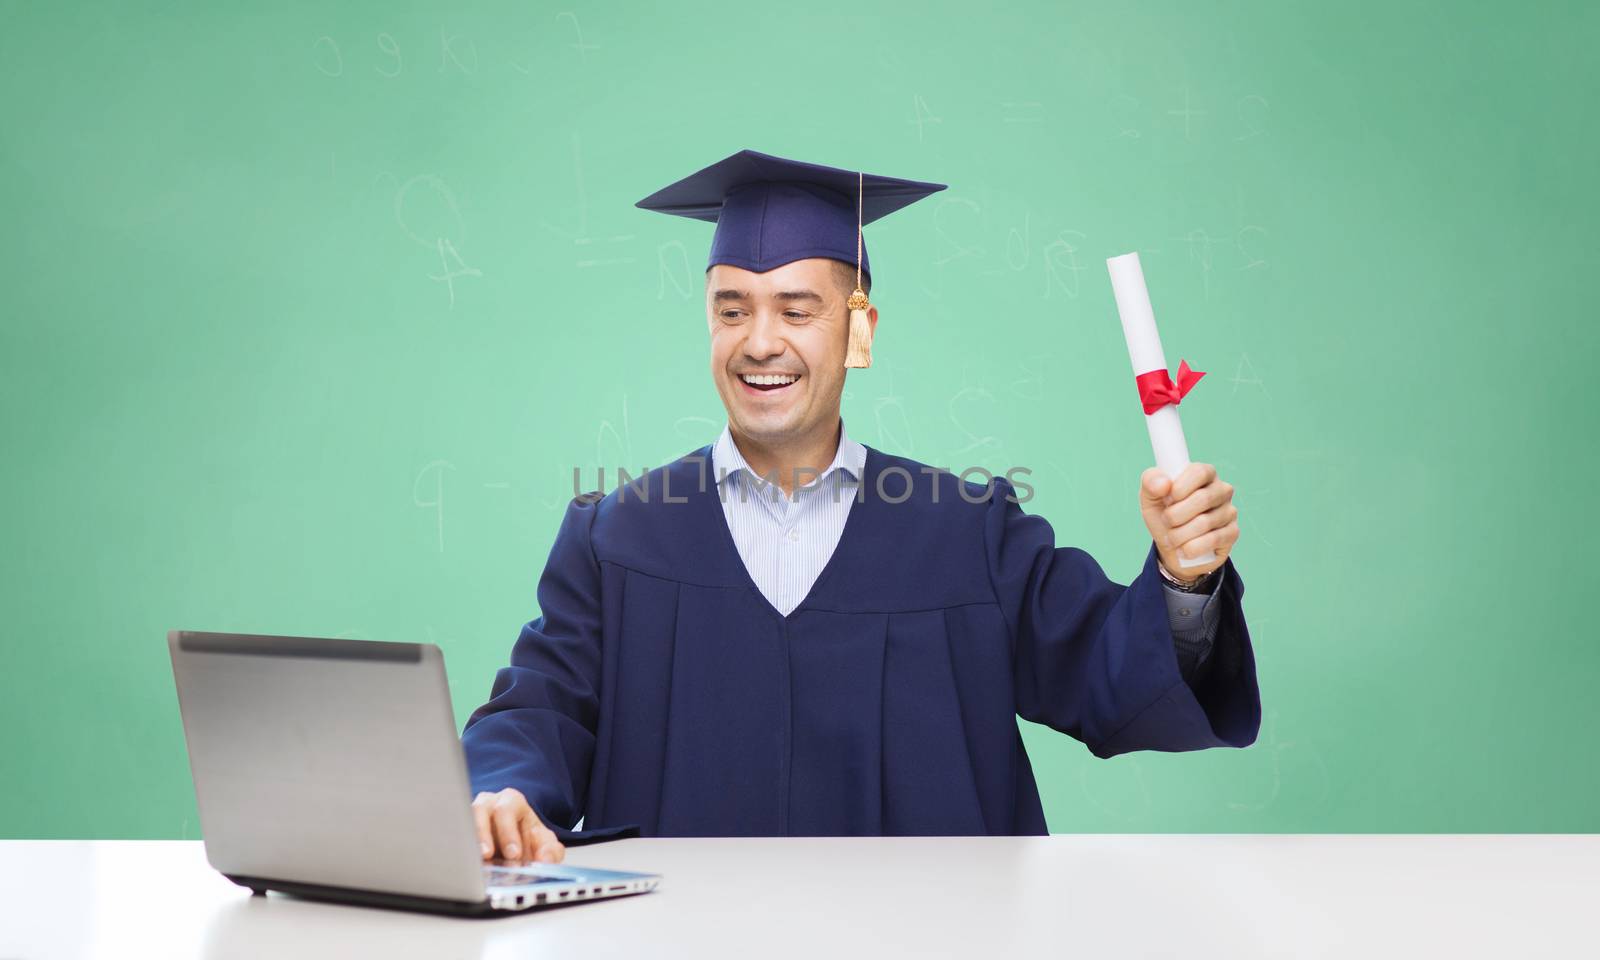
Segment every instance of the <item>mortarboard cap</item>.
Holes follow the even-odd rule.
[[[636,204],[640,208],[717,223],[706,268],[721,263],[761,273],[796,260],[815,257],[833,258],[856,266],[858,246],[858,195],[860,225],[870,223],[942,189],[947,185],[866,174],[743,150],[653,193]],[[858,261],[862,272],[871,276],[863,240]]]

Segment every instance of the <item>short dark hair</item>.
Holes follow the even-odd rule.
[[[854,292],[856,285],[856,267],[852,264],[848,264],[842,261],[834,260],[836,273],[842,284],[847,297]],[[871,284],[870,274],[863,271],[861,275],[861,290],[870,296]]]

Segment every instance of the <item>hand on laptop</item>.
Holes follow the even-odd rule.
[[[564,859],[564,847],[552,831],[542,823],[520,791],[514,788],[507,788],[497,792],[481,792],[473,799],[472,806],[483,858],[488,861],[498,853],[506,859],[557,863]]]

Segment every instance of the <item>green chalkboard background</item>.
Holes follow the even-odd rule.
[[[1592,831],[1600,828],[1597,744],[1595,308],[1596,8],[1376,3],[810,3],[768,13],[746,3],[573,3],[365,3],[8,5],[0,35],[0,419],[5,463],[0,472],[0,836],[196,837],[197,823],[164,636],[171,627],[437,642],[445,650],[459,719],[483,699],[521,624],[536,615],[534,591],[575,467],[654,466],[715,438],[723,412],[710,382],[701,275],[712,226],[636,210],[634,200],[740,148],[949,184],[950,190],[867,229],[882,320],[872,369],[850,374],[844,417],[854,437],[941,466],[1031,467],[1037,512],[1126,583],[1146,555],[1135,485],[1151,458],[1104,266],[1106,256],[1141,252],[1169,356],[1210,373],[1182,407],[1192,452],[1236,484],[1243,538],[1236,554],[1260,667],[1265,724],[1251,749],[1093,759],[1079,743],[1039,727],[1025,729],[1054,831]]]

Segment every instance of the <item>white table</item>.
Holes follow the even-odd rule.
[[[660,872],[666,876],[659,892],[503,919],[469,920],[319,903],[275,894],[255,899],[208,868],[198,841],[0,841],[0,958],[107,957],[467,958],[736,957],[950,956],[980,958],[1159,957],[1600,956],[1600,835],[1433,836],[1429,835],[1085,835],[1027,838],[642,839],[571,849],[572,863]]]

